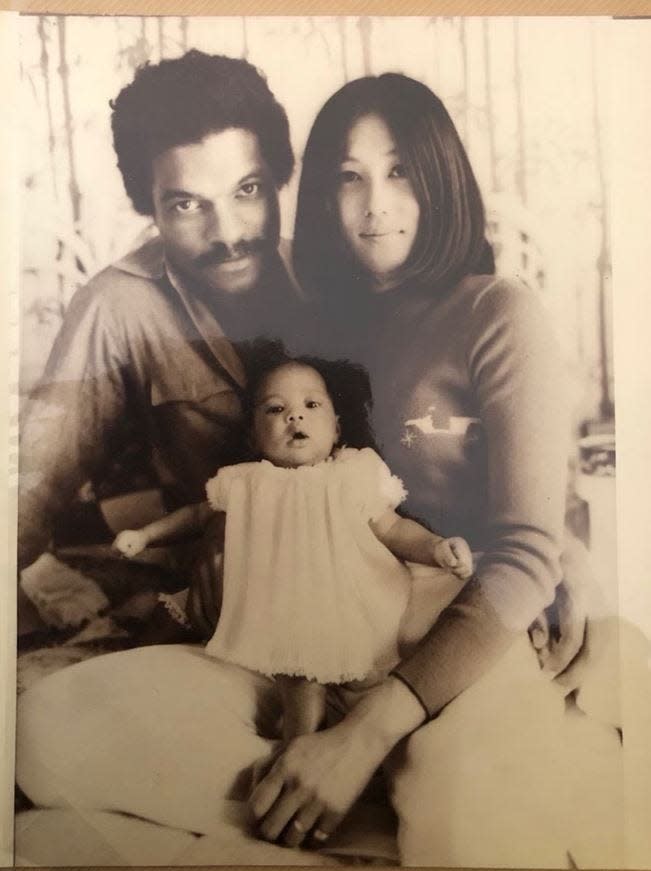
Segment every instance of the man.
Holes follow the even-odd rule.
[[[111,495],[142,486],[161,486],[167,508],[202,498],[205,480],[232,457],[239,418],[243,368],[232,342],[263,335],[290,340],[299,333],[300,297],[279,254],[278,190],[289,180],[294,163],[286,114],[254,67],[244,61],[192,50],[180,58],[142,67],[112,103],[114,144],[125,187],[137,212],[153,217],[159,236],[103,271],[73,297],[40,383],[31,396],[22,428],[18,551],[19,570],[29,566],[52,541],[78,544],[89,513],[73,507],[80,488],[91,480],[95,494]],[[96,538],[109,542],[112,532],[101,517],[95,525]],[[117,487],[106,483],[117,468],[123,481]]]

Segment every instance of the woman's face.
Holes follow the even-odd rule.
[[[337,205],[342,233],[350,249],[359,262],[373,276],[375,289],[381,291],[392,286],[394,272],[404,265],[412,249],[418,230],[420,209],[389,128],[380,116],[371,114],[359,119],[349,131],[345,156],[339,168]]]

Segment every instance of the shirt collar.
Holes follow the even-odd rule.
[[[242,364],[235,350],[201,297],[189,288],[187,282],[166,262],[164,249],[161,237],[157,234],[114,264],[116,268],[128,274],[156,281],[166,278],[173,289],[180,298],[186,310],[226,376],[236,386],[242,386],[244,382],[244,373]],[[270,264],[269,277],[273,283],[273,272],[277,278],[279,269],[293,288],[298,298],[302,298],[298,285],[291,271],[291,244],[283,240],[280,244],[275,262]]]
[[[162,240],[158,234],[152,236],[149,230],[147,240],[138,247],[130,252],[114,264],[115,268],[134,276],[156,280],[161,279],[165,273],[165,261]]]

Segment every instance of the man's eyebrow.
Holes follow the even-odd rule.
[[[187,190],[181,189],[173,189],[168,189],[162,194],[161,201],[164,203],[174,199],[202,199],[197,194]],[[254,180],[263,179],[265,175],[262,167],[255,167],[235,183],[235,188],[238,188],[247,183]]]
[[[161,201],[164,203],[174,199],[195,199],[198,197],[191,192],[180,189],[168,189],[162,194]]]

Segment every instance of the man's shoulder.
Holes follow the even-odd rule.
[[[165,269],[164,249],[161,237],[149,228],[143,235],[139,244],[113,264],[114,268],[127,275],[153,280],[158,280],[164,275]]]
[[[104,268],[91,278],[88,282],[76,295],[76,303],[118,305],[123,300],[132,305],[138,300],[146,299],[153,294],[160,295],[159,284],[164,274],[164,264],[162,244],[158,236],[148,240],[118,260]]]

